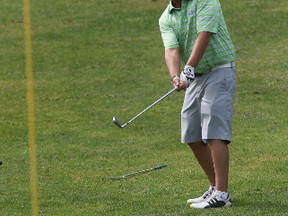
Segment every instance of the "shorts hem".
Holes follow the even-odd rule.
[[[225,142],[226,144],[230,144],[231,143],[231,139],[227,139],[215,138],[210,139],[212,138],[208,139],[203,139],[195,141],[186,141],[188,142],[181,140],[182,145],[183,144],[190,144],[202,142],[206,144],[207,144],[209,140],[221,140]]]

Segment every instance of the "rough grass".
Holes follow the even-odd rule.
[[[33,59],[36,99],[38,165],[39,179],[39,200],[41,215],[202,215],[287,215],[288,160],[287,155],[287,98],[288,94],[287,61],[287,17],[288,5],[285,0],[221,1],[228,26],[237,50],[237,91],[234,116],[233,141],[231,145],[230,191],[234,202],[234,208],[203,211],[191,209],[185,203],[187,198],[197,195],[207,188],[207,182],[199,166],[186,146],[179,143],[180,128],[179,115],[184,93],[175,93],[124,129],[119,129],[110,121],[115,114],[123,123],[171,89],[164,62],[162,44],[158,28],[158,19],[168,1],[129,0],[87,1],[70,0],[32,1]],[[25,88],[22,3],[5,0],[1,2],[0,22],[0,33],[1,49],[0,56],[1,98],[0,109],[1,133],[0,158],[4,163],[0,168],[0,215],[31,215],[31,205]],[[161,164],[170,164],[165,169],[136,176],[124,181],[110,181],[109,177],[149,168]]]

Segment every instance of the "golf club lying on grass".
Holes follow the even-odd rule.
[[[163,164],[165,165],[160,165],[155,167],[143,170],[142,170],[128,174],[126,174],[122,176],[115,176],[109,178],[112,180],[121,180],[126,179],[131,176],[138,175],[136,174],[144,173],[152,171],[161,169],[168,166],[168,164]]]
[[[174,88],[168,92],[153,103],[146,108],[141,112],[135,116],[130,120],[124,124],[122,125],[116,117],[113,117],[112,120],[119,128],[123,128],[125,127],[137,118],[148,110],[161,101],[172,93],[176,90],[178,89],[176,88]]]

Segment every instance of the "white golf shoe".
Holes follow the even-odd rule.
[[[225,193],[215,190],[210,198],[202,202],[198,203],[191,203],[190,207],[193,208],[203,209],[210,208],[228,207],[232,206],[232,202],[230,197],[228,193]]]
[[[197,198],[192,199],[188,199],[187,202],[188,204],[199,203],[203,202],[210,198],[211,197],[214,190],[215,190],[214,187],[215,186],[210,186],[208,190],[207,191],[203,193],[203,195]]]

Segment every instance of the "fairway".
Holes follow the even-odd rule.
[[[124,128],[117,127],[111,120],[115,115],[122,125],[172,89],[164,58],[164,50],[159,30],[158,20],[169,0],[84,0],[31,0],[31,20],[33,72],[37,161],[37,178],[39,215],[72,216],[76,215],[139,216],[234,215],[288,216],[288,111],[288,0],[220,0],[228,28],[235,46],[237,55],[237,88],[233,124],[233,138],[230,147],[230,162],[229,189],[234,207],[223,209],[199,210],[189,208],[185,201],[202,193],[208,186],[205,176],[189,148],[180,143],[180,114],[184,92],[174,92]],[[1,0],[0,25],[0,91],[0,159],[3,163],[0,167],[0,216],[32,215],[32,200],[29,134],[29,108],[27,104],[27,84],[29,80],[25,72],[25,39],[22,1]],[[111,180],[111,177],[120,177],[128,174],[125,179]],[[163,169],[147,170],[165,164]]]

